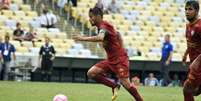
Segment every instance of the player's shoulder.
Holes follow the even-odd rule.
[[[197,23],[194,25],[194,28],[201,30],[201,19],[198,19]]]
[[[113,26],[112,24],[106,21],[102,21],[101,26],[100,24],[100,28],[105,28]]]

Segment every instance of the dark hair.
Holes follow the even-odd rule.
[[[6,39],[10,39],[9,33],[6,33],[5,38]]]
[[[199,2],[196,0],[187,0],[186,2],[186,6],[192,6],[198,13],[199,9]]]
[[[99,16],[103,17],[103,13],[102,9],[101,9],[97,7],[93,7],[95,8],[90,8],[89,11],[89,13],[91,13],[95,15],[101,15]]]
[[[16,26],[22,25],[18,22],[17,21]]]

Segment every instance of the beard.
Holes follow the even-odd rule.
[[[190,22],[192,22],[196,20],[197,16],[197,14],[194,14],[196,15],[189,17],[190,16],[186,16],[186,19]]]
[[[193,22],[196,18],[197,17],[188,18],[187,16],[187,20],[190,22]]]

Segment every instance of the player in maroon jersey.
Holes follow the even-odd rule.
[[[186,60],[188,54],[189,55],[190,61],[189,71],[188,76],[184,84],[183,92],[184,96],[184,101],[194,101],[194,97],[192,96],[198,96],[201,92],[201,55],[201,20],[198,15],[199,11],[199,5],[198,1],[192,0],[190,0],[186,2],[185,9],[186,17],[189,22],[186,27],[186,31],[187,47],[186,51],[183,57],[183,61],[185,64]]]
[[[129,62],[127,54],[124,48],[123,49],[123,44],[119,33],[114,29],[112,25],[105,21],[103,21],[103,13],[101,9],[96,7],[93,8],[89,10],[89,14],[90,22],[92,26],[96,26],[98,29],[98,34],[95,36],[86,37],[88,36],[73,35],[73,39],[77,41],[82,41],[97,42],[101,43],[107,54],[107,59],[100,62],[91,67],[87,73],[88,77],[111,88],[112,88],[113,92],[112,100],[116,100],[115,99],[117,96],[117,92],[120,86],[120,85],[113,80],[109,78],[104,74],[109,73],[111,73],[112,72],[116,74],[121,83],[126,89],[135,99],[137,101],[143,101],[142,97],[139,94],[135,86],[130,83],[129,76]]]

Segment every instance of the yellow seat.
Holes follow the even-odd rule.
[[[133,56],[128,58],[131,60],[146,60],[146,57],[142,56]]]
[[[22,41],[23,46],[28,48],[33,47],[33,45],[31,41]]]
[[[19,41],[11,40],[10,39],[10,43],[11,43],[16,47],[20,47],[21,46]]]
[[[31,9],[30,5],[28,5],[22,4],[24,5],[20,5],[20,10],[27,12],[25,11],[31,11]]]
[[[23,11],[14,11],[14,15],[17,16],[24,17],[25,16],[25,12]]]
[[[142,53],[143,54],[147,54],[149,52],[149,48],[147,47],[138,47],[138,48]]]
[[[142,11],[145,10],[145,7],[141,6],[134,6],[133,9],[136,10]]]
[[[136,40],[132,42],[132,47],[139,48],[137,47],[141,47],[142,42],[140,41],[136,41]]]
[[[36,11],[27,11],[26,14],[27,16],[32,17],[37,17],[38,15]]]
[[[26,21],[20,20],[22,21],[19,21],[22,27],[24,28],[25,27],[29,27],[29,23]]]
[[[71,45],[68,43],[60,43],[59,46],[61,48],[70,49],[72,45]]]
[[[3,10],[1,11],[2,15],[4,15],[8,17],[13,16],[13,11],[9,10]]]
[[[23,4],[23,0],[12,0],[12,3],[19,5],[22,5]]]
[[[14,20],[18,22],[22,20],[22,16],[11,16],[8,18]]]
[[[130,11],[134,9],[134,7],[129,5],[123,5],[123,7],[122,5],[123,9]]]
[[[171,22],[171,17],[169,16],[164,16],[166,17],[162,17],[160,21],[164,23]]]
[[[146,55],[149,61],[150,60],[155,61],[159,61],[160,59],[161,58],[157,55],[159,54],[153,53],[148,52]]]
[[[151,32],[153,31],[153,28],[150,26],[143,26],[141,27],[142,31]]]
[[[61,43],[65,42],[61,39],[57,39],[55,38],[50,40],[54,43]]]
[[[45,28],[38,28],[36,29],[37,33],[48,33],[48,30]]]
[[[141,46],[142,47],[144,47],[149,48],[153,46],[152,44],[154,43],[146,41],[142,43]]]
[[[36,47],[40,48],[40,47],[46,43],[43,42],[35,42]]]
[[[129,45],[129,44],[133,42],[133,38],[130,36],[122,36],[122,37],[124,44],[125,47]]]
[[[26,47],[18,47],[16,48],[17,52],[25,53],[29,52],[28,48]]]
[[[160,47],[158,48],[162,47],[162,43],[160,42],[155,42],[154,44],[153,42],[153,47]]]
[[[81,7],[86,8],[88,7],[88,4],[85,2],[78,2],[77,5],[77,7]]]
[[[21,18],[23,19],[21,20],[28,21],[26,22],[33,20],[33,17],[25,16]]]
[[[179,53],[173,53],[172,60],[177,61],[181,61],[182,59],[182,55]]]
[[[145,40],[148,42],[154,43],[157,42],[157,37],[153,36],[147,36],[149,37],[145,37]]]
[[[60,56],[67,54],[67,49],[65,48],[58,48],[54,49],[56,50],[56,55],[62,55]]]
[[[128,31],[130,30],[130,26],[126,25],[118,25],[117,28],[117,30]]]
[[[153,0],[153,2],[159,3],[158,4],[163,2],[165,0]]]
[[[114,18],[114,20],[125,20],[123,15],[119,14],[114,14],[113,13],[112,18]]]
[[[104,15],[104,19],[108,21],[110,21],[112,18],[113,20],[112,15]]]
[[[157,16],[161,17],[160,18],[164,17],[164,14],[161,12],[154,11],[153,10],[152,15]]]
[[[5,21],[4,20],[0,20],[0,26],[4,26],[5,25]]]
[[[144,9],[147,9],[141,13],[144,15],[150,16],[152,11],[155,11],[155,6],[149,5],[151,6],[148,6]]]
[[[74,40],[70,39],[65,39],[63,40],[65,44],[66,43],[67,43],[71,45],[75,43]]]
[[[165,27],[169,27],[170,25],[171,24],[166,22],[162,22],[161,21],[160,26],[164,28]]]
[[[56,42],[52,42],[52,46],[53,45],[55,49],[60,48],[61,48],[60,45],[60,43]]]
[[[66,39],[67,38],[67,34],[63,32],[59,32],[61,33],[57,33],[56,36],[57,38],[62,39]]]

